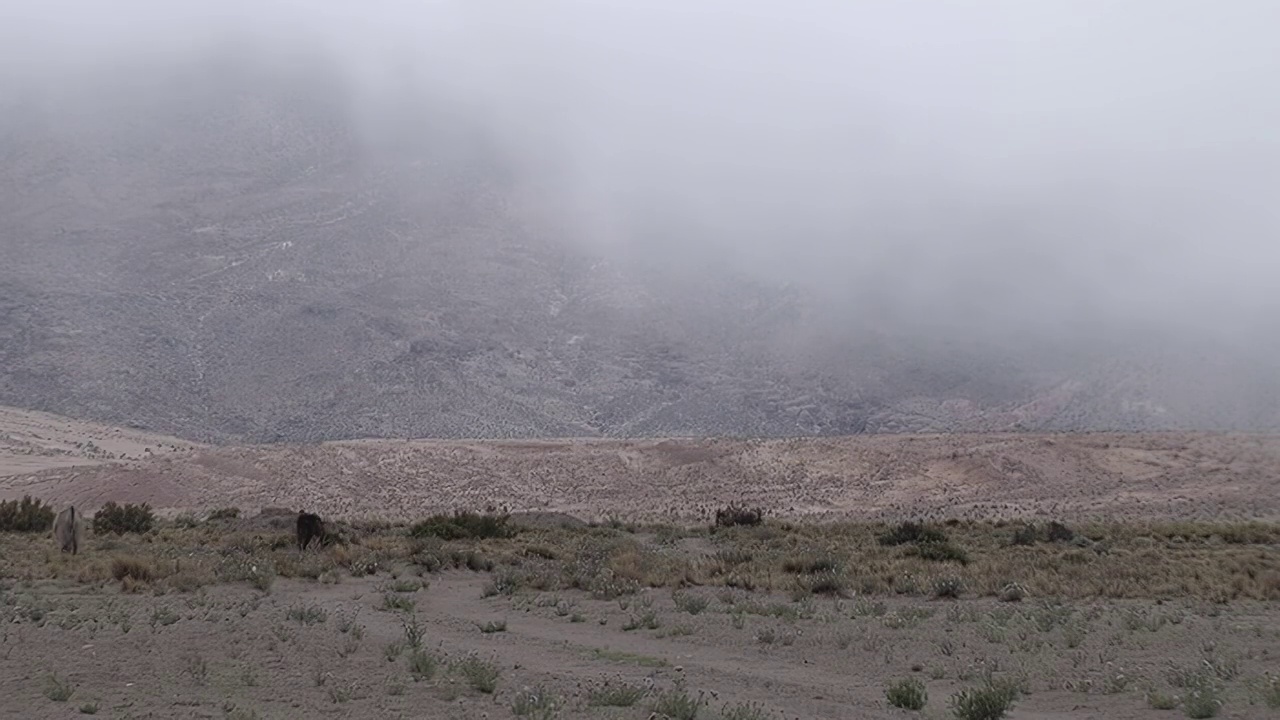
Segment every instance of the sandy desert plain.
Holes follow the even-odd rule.
[[[150,503],[159,519],[146,533],[88,533],[79,555],[58,552],[49,533],[0,533],[0,718],[257,718],[997,718],[1067,718],[1280,717],[1280,437],[1246,435],[1151,434],[880,436],[784,440],[357,441],[298,446],[215,447],[23,410],[0,409],[0,501],[32,497],[89,514],[106,502]],[[325,516],[330,544],[300,552],[292,526],[299,509]],[[714,511],[732,505],[764,509],[764,523],[715,528]]]

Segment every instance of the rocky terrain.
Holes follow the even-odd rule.
[[[117,66],[45,103],[10,93],[0,125],[0,402],[210,442],[293,442],[372,437],[486,438],[840,435],[891,432],[1273,430],[1280,426],[1280,374],[1265,347],[1232,347],[1130,328],[1090,336],[1088,344],[1056,332],[988,336],[946,331],[947,308],[937,308],[940,327],[904,329],[868,297],[855,314],[844,313],[806,288],[767,281],[741,270],[732,257],[681,256],[682,241],[656,226],[632,252],[607,252],[504,156],[462,112],[443,104],[397,108],[403,126],[362,130],[322,63],[262,70],[261,64],[214,56],[145,75]]]
[[[1280,439],[1273,435],[1141,434],[870,435],[836,438],[778,439],[592,439],[524,441],[368,440],[246,446],[209,446],[22,411],[0,411],[0,500],[32,495],[57,505],[73,503],[87,512],[109,501],[147,503],[167,515],[233,506],[249,511],[273,507],[304,508],[330,516],[409,520],[428,513],[459,509],[565,513],[593,521],[615,516],[658,521],[705,521],[718,508],[734,502],[760,507],[775,517],[874,520],[906,517],[1013,518],[1048,516],[1073,520],[1133,521],[1166,518],[1275,521],[1280,515]]]

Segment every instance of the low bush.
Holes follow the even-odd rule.
[[[127,578],[137,582],[147,583],[153,581],[156,577],[157,573],[153,565],[147,561],[132,557],[117,557],[112,560],[111,567],[111,573],[113,578],[119,581],[123,581]]]
[[[952,696],[950,703],[954,715],[960,720],[1001,720],[1012,707],[1019,694],[1017,688],[1012,684],[992,681],[981,687],[964,689]]]
[[[918,711],[926,706],[928,698],[926,688],[920,680],[913,678],[908,678],[891,683],[886,690],[886,696],[890,705],[899,708]]]
[[[119,505],[112,501],[107,503],[93,516],[93,527],[95,534],[104,535],[108,533],[122,534],[127,533],[144,533],[149,531],[154,527],[155,521],[154,513],[148,503],[136,505],[132,504]]]
[[[964,583],[960,578],[952,576],[938,577],[932,582],[933,597],[941,599],[958,599],[962,594],[964,590]]]
[[[473,655],[462,660],[456,665],[456,669],[465,679],[472,688],[482,693],[491,694],[495,691],[500,673],[496,664],[492,662],[483,660]]]
[[[517,533],[517,529],[508,525],[509,516],[504,514],[477,513],[465,511],[458,511],[451,515],[443,514],[434,515],[423,520],[410,528],[410,535],[417,538],[435,537],[444,540],[507,538],[512,537]]]
[[[1045,537],[1048,542],[1072,542],[1076,537],[1076,533],[1064,524],[1055,521],[1050,523],[1046,526],[1045,533]]]
[[[948,539],[944,531],[917,523],[908,521],[901,523],[878,537],[878,542],[883,546],[895,546],[914,543],[945,543]]]
[[[1017,546],[1030,546],[1035,545],[1038,539],[1037,528],[1032,524],[1026,524],[1015,530],[1009,544]]]
[[[49,504],[25,495],[21,500],[12,500],[0,502],[0,532],[45,532],[51,529],[55,518],[55,512]]]
[[[592,707],[631,707],[644,697],[647,691],[644,687],[622,683],[611,684],[607,683],[591,690],[588,695],[588,705]]]
[[[924,560],[944,562],[950,561],[965,565],[969,562],[968,555],[963,549],[948,542],[925,542],[908,549],[907,554],[918,557]]]

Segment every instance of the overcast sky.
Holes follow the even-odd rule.
[[[769,279],[801,281],[845,303],[881,296],[905,313],[973,312],[993,322],[1092,318],[1173,322],[1246,328],[1280,310],[1280,111],[1279,3],[1272,0],[1035,0],[762,2],[758,0],[363,1],[0,0],[0,79],[39,82],[51,93],[72,77],[121,61],[156,72],[232,37],[250,37],[287,59],[303,48],[319,49],[336,63],[358,118],[376,128],[389,99],[415,93],[465,114],[492,134],[533,195],[560,209],[578,239],[598,247],[668,253],[677,245],[708,258],[722,252],[741,268]]]

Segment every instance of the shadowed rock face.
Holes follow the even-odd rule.
[[[288,69],[250,73],[224,58],[184,65],[151,83],[110,77],[78,94],[69,112],[27,110],[0,122],[0,402],[210,441],[309,441],[359,437],[778,436],[900,432],[1026,430],[1274,429],[1280,426],[1280,375],[1261,344],[1230,348],[1160,333],[1139,336],[1121,329],[1078,336],[1051,327],[972,332],[954,308],[937,307],[938,323],[901,324],[869,294],[846,307],[801,286],[769,282],[736,270],[733,256],[684,255],[680,232],[655,224],[632,254],[609,252],[575,237],[572,221],[539,201],[533,186],[468,117],[432,106],[400,108],[402,121],[370,145],[344,102],[341,84],[319,71]]]
[[[77,555],[83,534],[83,525],[76,513],[75,507],[71,506],[60,512],[55,519],[54,526],[54,538],[61,551]]]

